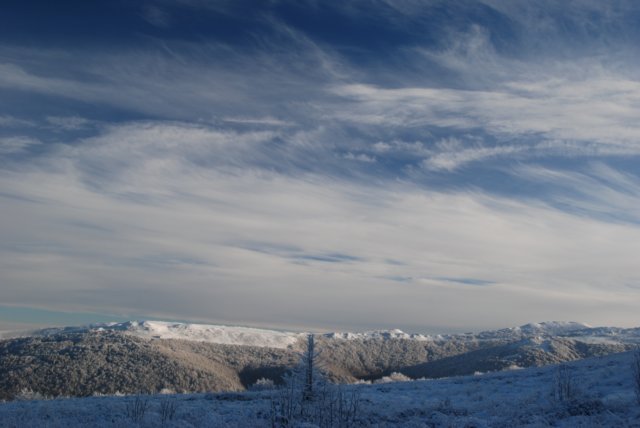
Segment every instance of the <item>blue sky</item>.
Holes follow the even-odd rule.
[[[151,0],[147,1],[4,2],[0,22],[0,300],[6,306],[61,313],[112,314],[292,328],[338,329],[401,328],[413,331],[490,328],[544,320],[570,320],[622,326],[639,325],[640,275],[636,260],[640,247],[640,143],[639,6],[636,2],[471,0],[465,1],[264,1]]]

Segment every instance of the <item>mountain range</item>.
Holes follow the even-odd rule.
[[[295,365],[304,346],[308,333],[278,331],[254,328],[151,321],[132,321],[123,323],[107,323],[16,332],[4,332],[0,337],[0,399],[13,399],[26,391],[48,397],[127,393],[241,391],[253,387],[259,379],[269,379],[277,384],[285,372]],[[475,333],[436,335],[409,334],[399,330],[324,333],[315,335],[322,368],[328,378],[336,382],[377,381],[396,372],[411,378],[439,378],[546,365],[621,352],[636,348],[640,342],[640,328],[593,327],[575,322],[543,322],[511,328]]]

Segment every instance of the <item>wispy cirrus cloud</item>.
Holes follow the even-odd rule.
[[[61,130],[71,131],[76,130],[80,130],[86,128],[91,122],[87,119],[82,117],[76,116],[68,116],[64,117],[56,116],[47,116],[46,121],[52,126]]]
[[[41,144],[41,142],[34,138],[23,136],[16,136],[12,137],[0,137],[0,155],[5,154],[14,154],[24,152],[27,148],[35,146]]]
[[[383,185],[360,184],[316,174],[292,175],[249,166],[247,157],[234,161],[234,148],[260,152],[272,137],[272,133],[232,132],[187,124],[138,123],[105,128],[102,134],[80,144],[60,145],[39,159],[37,167],[22,171],[4,171],[0,176],[0,196],[10,191],[30,198],[8,204],[0,231],[3,237],[1,264],[8,286],[2,290],[6,303],[30,302],[36,306],[46,303],[67,310],[73,292],[73,305],[96,311],[98,297],[110,309],[128,312],[140,311],[174,317],[189,307],[193,317],[205,317],[213,309],[220,318],[277,324],[279,314],[293,306],[301,310],[290,315],[293,322],[306,323],[313,306],[331,304],[338,309],[334,324],[354,325],[371,310],[379,313],[379,325],[417,325],[426,322],[464,326],[483,315],[488,325],[500,320],[486,318],[485,307],[476,300],[507,299],[522,320],[553,313],[552,299],[572,316],[581,314],[595,298],[607,302],[592,318],[625,323],[629,291],[624,285],[636,280],[634,250],[640,232],[637,226],[570,214],[541,202],[520,201],[476,191],[443,192],[390,182]],[[627,192],[623,184],[634,186],[610,170],[600,185],[613,195]],[[385,311],[388,305],[403,305],[403,314]],[[142,299],[142,290],[154,289],[153,300]],[[496,282],[490,287],[468,287],[485,281]],[[225,154],[229,157],[223,169],[216,161]],[[361,301],[360,309],[353,309],[348,302]],[[178,283],[182,291],[179,298],[174,294]],[[615,284],[609,282],[615,270]],[[594,200],[604,204],[611,199]]]
[[[591,164],[585,171],[569,171],[534,165],[522,165],[514,169],[513,174],[540,183],[553,183],[553,188],[546,196],[546,200],[558,207],[582,215],[587,215],[616,222],[628,222],[640,225],[640,181],[637,176],[614,169],[603,163],[599,162]]]
[[[0,46],[0,196],[4,221],[0,222],[1,301],[13,304],[251,323],[283,324],[282,314],[289,314],[288,324],[343,328],[445,325],[467,329],[482,319],[486,327],[562,317],[606,324],[633,325],[637,306],[638,179],[640,82],[636,76],[638,31],[632,18],[639,8],[632,2],[513,2],[490,0],[465,2],[266,2],[250,8],[243,2],[165,1],[115,12],[103,3],[86,20],[102,30],[81,34],[84,44],[60,37],[50,26],[15,28]],[[131,17],[113,32],[101,26],[111,11]],[[45,22],[64,23],[67,17],[47,14]],[[331,322],[320,308],[332,307]],[[73,36],[83,28],[68,27]]]
[[[26,127],[31,127],[35,125],[33,121],[23,119],[9,115],[2,115],[0,118],[0,126],[5,128]]]
[[[482,128],[498,136],[541,134],[551,139],[583,140],[605,144],[633,144],[640,134],[640,130],[632,120],[638,113],[640,97],[640,82],[612,77],[594,77],[576,83],[568,77],[549,82],[549,76],[540,76],[540,82],[510,82],[491,91],[481,90],[464,90],[422,87],[391,89],[365,85],[344,85],[333,88],[332,93],[354,101],[347,111],[337,111],[334,118],[375,125],[402,126],[434,126],[464,129]]]

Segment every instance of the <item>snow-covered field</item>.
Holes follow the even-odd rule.
[[[346,392],[358,391],[359,397],[358,426],[449,427],[640,427],[640,408],[635,395],[631,366],[633,358],[632,352],[585,360],[568,364],[572,389],[569,400],[562,402],[554,397],[554,388],[557,384],[558,366],[552,366],[438,380],[415,381],[366,385],[340,386]],[[271,391],[252,392],[227,394],[159,395],[139,398],[148,399],[148,407],[140,422],[135,422],[130,412],[137,397],[94,397],[79,399],[63,399],[36,401],[17,401],[0,404],[0,426],[5,427],[119,427],[132,426],[151,427],[162,426],[162,407],[171,403],[175,404],[175,414],[172,420],[166,420],[164,426],[179,427],[270,427]]]

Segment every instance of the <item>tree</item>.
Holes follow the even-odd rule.
[[[309,334],[307,338],[307,343],[306,350],[302,356],[301,361],[301,366],[303,367],[304,371],[303,401],[309,401],[314,399],[314,382],[321,373],[317,373],[319,369],[318,359],[319,355],[315,348],[314,334]]]
[[[299,363],[283,377],[284,382],[282,387],[275,391],[271,403],[271,421],[272,427],[288,427],[300,423],[310,423],[321,428],[340,427],[351,427],[355,425],[360,405],[360,399],[355,389],[349,394],[345,394],[342,387],[328,383],[321,370],[320,353],[316,347],[315,338],[310,334],[307,338],[305,350],[300,353]]]
[[[559,403],[566,404],[575,398],[576,393],[576,389],[573,375],[568,366],[562,363],[557,369],[554,379],[554,397]]]

